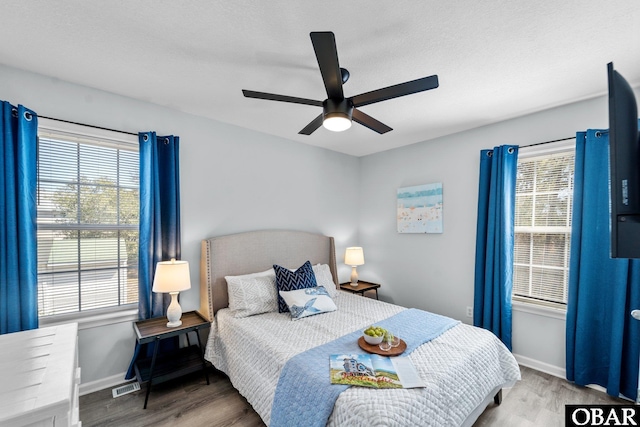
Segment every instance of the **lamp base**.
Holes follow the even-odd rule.
[[[350,279],[351,281],[350,285],[356,287],[354,286],[358,286],[358,275],[357,271],[356,266],[352,266],[352,270]]]
[[[170,292],[171,298],[171,302],[167,309],[167,318],[168,320],[167,327],[171,328],[173,327],[177,327],[182,325],[182,321],[180,319],[182,314],[182,310],[178,302],[178,296],[179,292]]]

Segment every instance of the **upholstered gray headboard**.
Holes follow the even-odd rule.
[[[338,286],[338,281],[334,241],[332,237],[307,232],[279,230],[262,230],[209,238],[202,241],[201,245],[200,286],[200,313],[211,321],[218,310],[228,306],[227,286],[224,276],[248,274],[267,270],[276,264],[289,268],[297,268],[308,260],[313,264],[321,263],[329,265],[334,281]]]

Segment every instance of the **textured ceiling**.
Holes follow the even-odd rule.
[[[606,64],[612,60],[617,70],[636,88],[640,82],[640,0],[539,0],[381,1],[377,0],[313,1],[273,0],[269,1],[153,0],[31,0],[3,2],[0,11],[0,63],[285,138],[353,155],[360,156],[426,140],[606,93]],[[350,70],[351,77],[344,87],[345,97],[435,74],[439,75],[440,88],[363,107],[362,111],[395,129],[381,136],[357,124],[344,133],[333,133],[321,128],[309,137],[297,133],[322,111],[317,107],[243,98],[241,88],[319,100],[327,98],[309,36],[310,31],[334,31],[341,66]]]

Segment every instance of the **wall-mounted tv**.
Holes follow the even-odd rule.
[[[611,258],[640,258],[640,134],[638,130],[638,114],[637,105],[634,93],[630,85],[613,67],[613,63],[608,63],[609,116],[610,171],[611,225]]]

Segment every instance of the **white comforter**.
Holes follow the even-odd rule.
[[[521,377],[519,368],[513,356],[493,334],[483,329],[460,324],[412,352],[410,357],[427,387],[414,389],[373,389],[353,386],[341,394],[336,403],[328,425],[351,426],[401,425],[406,426],[467,426],[475,420],[489,398],[501,387],[510,386]],[[372,324],[400,312],[405,308],[341,292],[339,298],[334,299],[339,310],[292,321],[289,314],[269,313],[238,319],[231,317],[228,309],[219,310],[213,323],[204,355],[215,367],[228,375],[233,385],[249,402],[268,426],[270,421],[271,407],[280,372],[288,359],[301,352]]]

